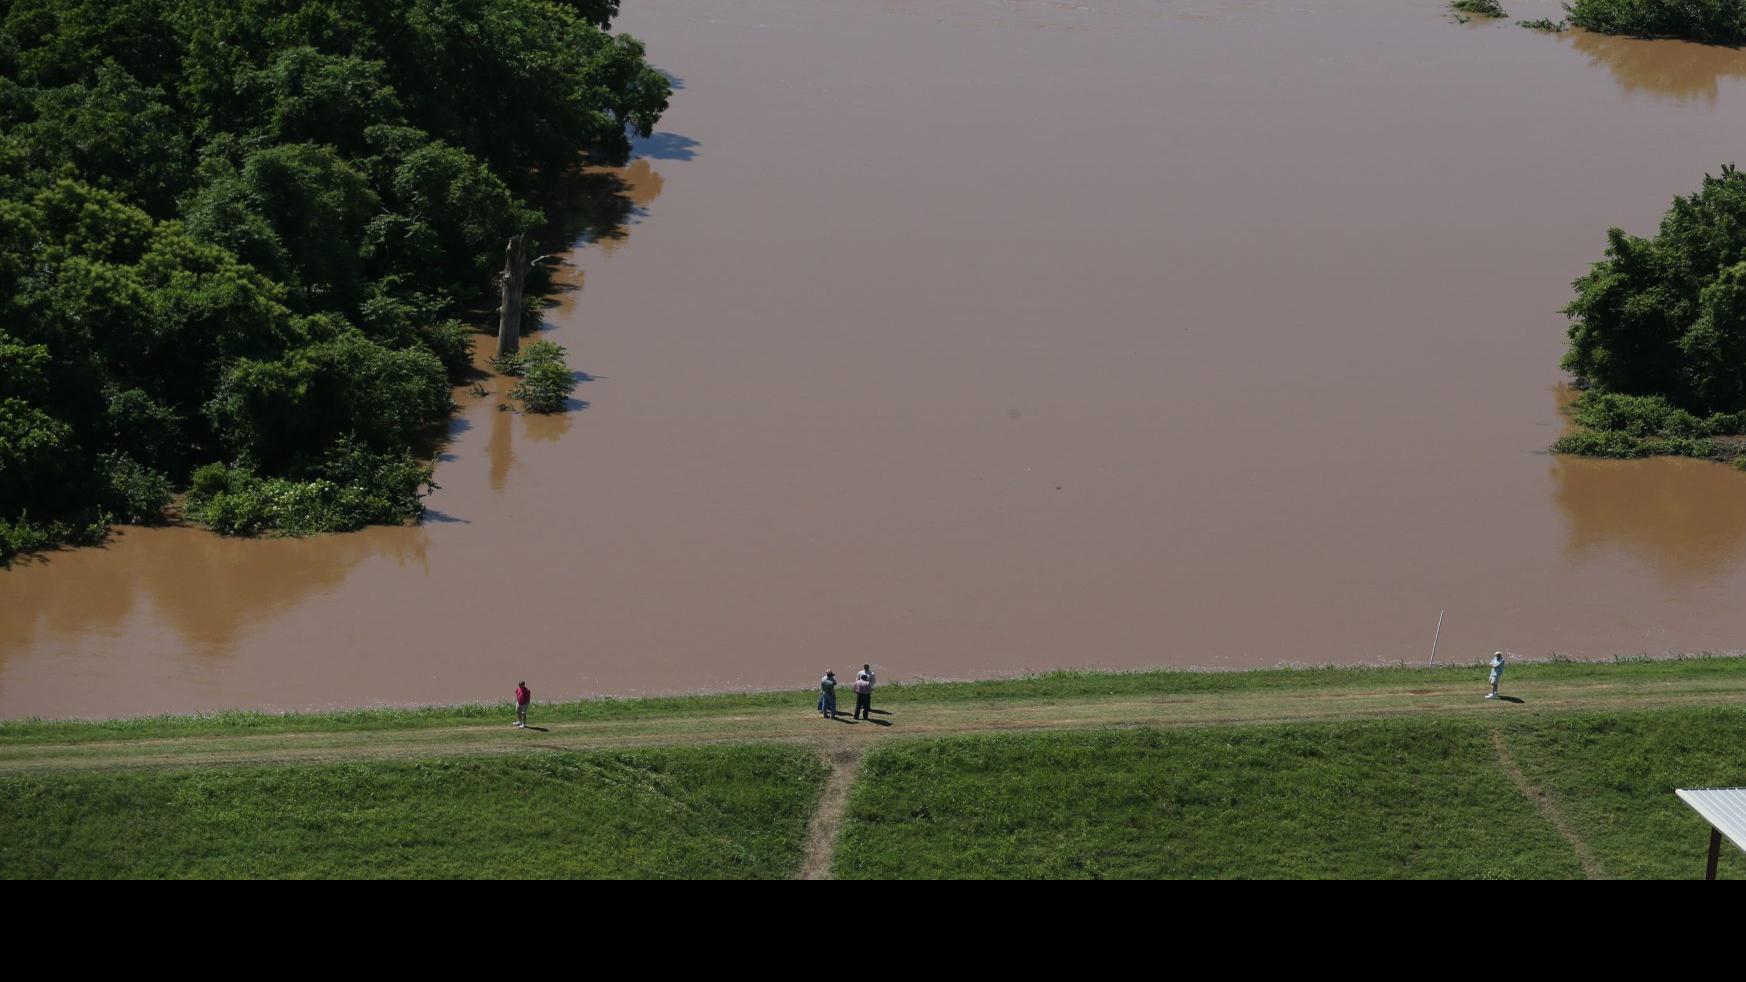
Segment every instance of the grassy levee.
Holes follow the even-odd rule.
[[[1676,785],[1746,784],[1746,710],[1659,711],[1617,716],[1545,716],[1498,722],[1446,719],[1412,719],[1201,730],[1141,730],[991,736],[891,743],[864,759],[836,852],[835,875],[846,880],[927,877],[1003,878],[1312,877],[1355,878],[1574,878],[1584,875],[1573,836],[1596,855],[1606,876],[1690,878],[1701,874],[1708,827],[1671,793]],[[1569,830],[1557,828],[1501,768],[1492,734],[1500,732],[1538,790],[1555,796]],[[1746,856],[1729,846],[1720,875],[1746,879]]]
[[[1515,663],[1505,675],[1505,701],[1484,701],[1484,668],[1274,670],[1251,672],[1069,673],[978,683],[882,686],[875,723],[820,720],[809,691],[536,705],[530,730],[512,729],[503,705],[289,715],[246,713],[91,722],[0,723],[0,877],[375,876],[775,877],[833,869],[840,877],[1534,877],[1699,875],[1706,829],[1671,793],[1676,785],[1746,785],[1746,658],[1700,657],[1603,663]],[[840,775],[848,806],[822,809],[828,761],[860,763]],[[1721,875],[1746,879],[1746,859],[1729,846]]]
[[[885,682],[879,689],[879,701],[911,708],[974,706],[992,713],[1009,706],[1196,695],[1282,695],[1344,692],[1410,694],[1419,689],[1474,688],[1485,672],[1476,663],[1431,667],[1316,667],[1229,671],[1166,670],[1133,672],[1063,671],[1011,679],[970,682]],[[45,720],[36,717],[0,722],[0,748],[30,744],[217,736],[398,731],[498,725],[514,718],[507,700],[501,702],[406,709],[384,708],[285,714],[240,711],[98,720]],[[1746,658],[1698,655],[1667,659],[1624,659],[1607,662],[1552,661],[1513,663],[1507,672],[1508,685],[1637,686],[1672,683],[1683,689],[1746,692]],[[541,724],[684,721],[688,719],[789,714],[815,697],[810,690],[619,699],[609,698],[535,704],[534,721]]]
[[[372,761],[312,766],[99,772],[0,777],[0,878],[351,878],[762,878],[787,876],[800,863],[806,826],[827,772],[814,753],[789,745],[578,753],[539,751],[513,757],[455,758],[416,762]]]
[[[1674,787],[1746,786],[1746,709],[1737,707],[1525,719],[1504,731],[1513,759],[1539,788],[1557,798],[1566,817],[1609,873],[1622,877],[1692,878],[1702,875],[1709,830],[1702,820],[1671,792]],[[1746,853],[1724,842],[1718,870],[1718,878],[1746,880]]]
[[[1205,730],[1143,730],[988,737],[907,743],[878,749],[864,761],[836,854],[835,876],[844,880],[939,876],[977,878],[1339,877],[1346,878],[1575,878],[1582,874],[1573,852],[1499,769],[1484,724],[1450,721],[1382,721]]]

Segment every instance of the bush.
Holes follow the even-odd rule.
[[[567,366],[562,363],[541,362],[528,367],[521,380],[511,389],[510,396],[522,401],[528,411],[536,413],[555,413],[564,409],[570,396],[576,385],[576,381]]]
[[[1653,436],[1682,438],[1738,434],[1743,414],[1715,414],[1702,418],[1673,406],[1662,396],[1631,396],[1591,391],[1584,394],[1574,405],[1574,417],[1579,424],[1594,430],[1617,430],[1639,437]]]
[[[164,509],[171,501],[172,491],[169,479],[162,473],[143,466],[124,453],[112,452],[100,455],[99,460],[106,491],[104,498],[105,506],[120,520],[127,523],[153,524],[162,520]]]
[[[493,359],[493,367],[504,374],[522,377],[511,390],[510,396],[523,402],[527,411],[544,414],[562,411],[577,384],[565,361],[566,349],[552,342],[542,340],[534,342],[513,355]]]
[[[212,464],[195,471],[188,497],[188,515],[223,535],[249,536],[268,530],[288,535],[351,531],[373,524],[394,524],[416,519],[424,513],[420,489],[431,482],[432,470],[405,454],[378,454],[366,449],[355,437],[341,439],[318,464],[307,469],[300,479],[262,478],[247,468]]]
[[[1723,455],[1723,448],[1714,441],[1705,438],[1641,436],[1618,430],[1582,431],[1562,437],[1552,445],[1552,452],[1579,456],[1622,459],[1656,456],[1678,456],[1696,458],[1714,458]]]
[[[1498,0],[1454,0],[1449,6],[1454,10],[1475,15],[1494,18],[1501,18],[1509,16]]]
[[[1675,456],[1698,458],[1708,458],[1715,457],[1721,452],[1719,447],[1713,440],[1685,437],[1673,438],[1650,438],[1644,442],[1648,455]]]
[[[463,379],[472,369],[475,332],[461,321],[450,319],[432,325],[424,330],[422,340],[425,346],[442,364],[451,382],[457,382]]]
[[[1631,396],[1591,391],[1585,392],[1572,407],[1573,418],[1587,430],[1561,438],[1552,447],[1553,452],[1586,456],[1619,458],[1658,455],[1713,457],[1723,455],[1724,448],[1708,437],[1746,434],[1746,413],[1718,413],[1702,418],[1673,406],[1661,396]]]
[[[10,522],[0,519],[0,563],[5,563],[17,554],[42,548],[54,541],[53,530],[34,525],[29,520],[27,515],[16,522]]]
[[[17,554],[44,548],[60,543],[71,544],[93,544],[103,540],[113,517],[101,510],[93,510],[73,519],[36,523],[26,514],[13,521],[0,519],[0,566],[4,566]]]
[[[501,374],[521,377],[532,366],[544,363],[564,364],[567,353],[567,349],[553,342],[537,339],[513,353],[495,355],[490,361],[491,368]]]
[[[1644,439],[1620,431],[1608,430],[1604,431],[1589,431],[1566,435],[1555,442],[1552,447],[1552,452],[1580,456],[1625,459],[1646,456],[1648,452]]]

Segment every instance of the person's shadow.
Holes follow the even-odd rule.
[[[530,731],[544,733],[549,732],[549,729],[542,727],[528,725],[520,728],[526,731]]]
[[[1498,700],[1515,704],[1524,704],[1524,700],[1518,697],[1503,695],[1499,694]]]

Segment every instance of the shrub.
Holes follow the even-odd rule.
[[[567,366],[561,362],[541,362],[528,366],[521,380],[511,389],[510,396],[520,400],[528,411],[538,413],[554,413],[563,410],[577,383]]]
[[[432,470],[403,453],[373,453],[353,436],[340,440],[317,464],[306,469],[300,479],[262,478],[247,468],[213,463],[195,472],[188,498],[188,515],[222,534],[244,536],[271,530],[287,535],[352,531],[370,524],[394,524],[418,518],[424,512],[420,488],[430,483]]]
[[[509,393],[511,397],[522,401],[528,411],[538,413],[553,413],[563,410],[577,383],[565,361],[566,349],[552,342],[542,340],[531,343],[514,355],[493,359],[493,367],[505,374],[522,377]]]
[[[1608,430],[1604,431],[1587,431],[1567,435],[1554,442],[1552,452],[1581,456],[1625,459],[1645,456],[1649,453],[1643,439],[1620,431]]]
[[[42,548],[54,541],[52,530],[32,524],[26,515],[15,522],[9,522],[0,518],[0,564],[8,561],[16,554]]]
[[[1498,0],[1454,0],[1449,6],[1454,10],[1475,15],[1494,18],[1501,18],[1509,16]]]
[[[523,376],[529,367],[544,363],[564,364],[568,351],[560,345],[546,340],[536,340],[513,353],[494,355],[490,362],[492,369],[504,375]]]
[[[1551,448],[1553,452],[1580,456],[1623,459],[1651,456],[1679,456],[1697,458],[1714,458],[1722,455],[1723,448],[1714,441],[1702,438],[1684,437],[1644,437],[1617,430],[1601,430],[1580,432],[1562,437]]]
[[[438,358],[451,381],[458,381],[464,378],[471,369],[475,332],[461,321],[452,319],[433,324],[423,331],[422,340],[426,348]]]
[[[98,456],[101,474],[105,484],[104,504],[121,522],[151,524],[162,521],[164,508],[169,504],[172,494],[171,482],[163,473],[143,466],[124,453],[112,452]]]

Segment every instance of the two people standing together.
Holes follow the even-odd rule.
[[[871,719],[871,697],[876,682],[876,678],[869,665],[864,664],[863,668],[858,674],[852,688],[856,696],[856,704],[853,716],[855,720]],[[818,703],[818,710],[822,717],[833,720],[837,718],[836,697],[836,689],[838,682],[833,671],[827,671],[820,681],[821,694]]]

